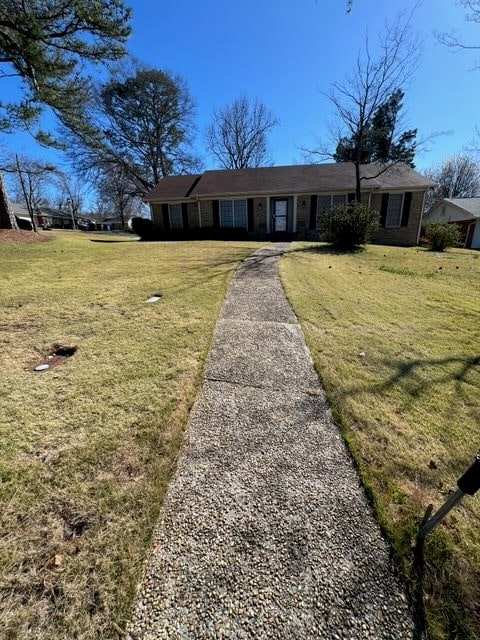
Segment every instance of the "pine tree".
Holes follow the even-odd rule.
[[[23,0],[2,0],[0,7],[0,71],[4,77],[16,77],[20,79],[21,99],[16,102],[0,102],[0,131],[9,132],[22,128],[30,130],[37,123],[44,108],[48,107],[62,123],[70,127],[82,127],[81,106],[86,101],[88,83],[80,71],[86,62],[99,63],[120,58],[124,53],[124,43],[130,32],[129,21],[130,11],[121,0],[77,0],[73,3],[62,0]],[[5,189],[0,187],[0,227],[16,227],[14,217],[5,212],[9,210]],[[44,144],[53,144],[57,142],[48,134],[38,129],[35,137]]]

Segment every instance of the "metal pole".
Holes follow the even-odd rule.
[[[422,539],[444,518],[453,507],[461,501],[465,494],[461,489],[457,489],[431,517],[427,521],[421,528],[419,532],[419,538]]]

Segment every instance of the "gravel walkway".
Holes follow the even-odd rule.
[[[380,533],[343,442],[331,416],[302,333],[282,290],[277,263],[287,245],[273,244],[256,252],[241,265],[232,281],[217,325],[206,368],[204,382],[191,414],[177,473],[169,488],[127,635],[130,640],[231,638],[236,639],[357,639],[368,638],[400,640],[413,637],[412,619],[402,587],[392,573],[388,548]]]

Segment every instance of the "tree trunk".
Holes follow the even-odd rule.
[[[123,202],[120,202],[119,212],[121,221],[122,230],[125,230],[126,227],[125,222],[124,208],[125,209]]]
[[[354,162],[355,168],[355,183],[356,201],[361,204],[361,187],[360,170],[360,166],[359,162]]]
[[[17,171],[22,190],[27,208],[31,220],[33,232],[38,232],[37,226],[35,221],[34,212],[32,204],[32,200],[27,192],[20,165],[17,153],[16,156],[16,161]],[[31,186],[31,182],[29,179],[29,183]],[[32,192],[30,188],[30,194]]]
[[[16,219],[10,206],[7,193],[1,172],[0,174],[0,229],[13,229],[18,230],[18,225]]]

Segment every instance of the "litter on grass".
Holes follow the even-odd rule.
[[[43,371],[49,369],[49,364],[38,364],[34,369],[34,371]]]

